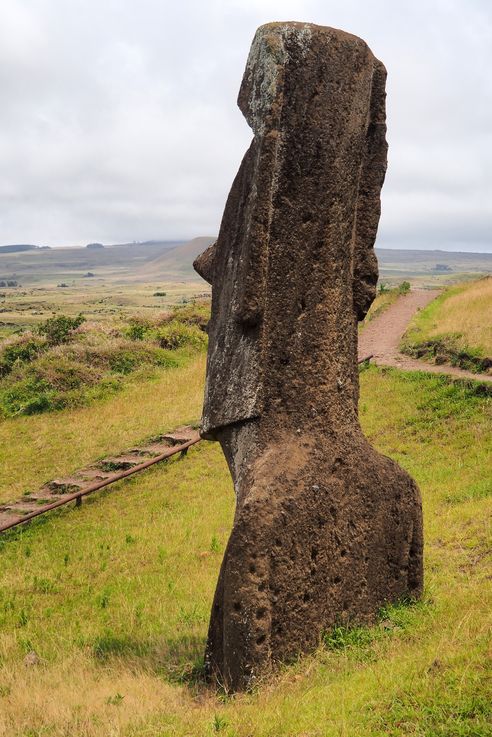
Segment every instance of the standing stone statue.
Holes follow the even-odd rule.
[[[421,498],[415,482],[393,461],[375,451],[363,435],[358,420],[357,322],[363,318],[376,293],[377,263],[373,248],[380,212],[380,191],[386,171],[385,69],[361,38],[330,28],[291,22],[260,26],[253,41],[239,95],[239,106],[255,135],[229,193],[218,240],[195,261],[195,270],[213,286],[202,437],[220,442],[233,478],[237,502],[233,528],[224,556],[213,604],[206,653],[208,676],[230,691],[248,688],[276,664],[317,647],[322,633],[338,623],[371,623],[383,603],[420,595],[423,587]]]

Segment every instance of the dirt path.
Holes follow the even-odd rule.
[[[440,290],[428,290],[416,289],[401,297],[382,314],[368,323],[359,335],[359,358],[372,354],[374,363],[381,365],[391,366],[406,370],[415,370],[448,375],[464,378],[469,378],[480,381],[492,382],[492,376],[477,374],[447,365],[436,365],[406,356],[399,351],[399,344],[411,319],[417,310],[423,308],[440,294]]]

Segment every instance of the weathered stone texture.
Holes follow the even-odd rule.
[[[223,561],[212,611],[206,657],[209,674],[228,689],[246,688],[276,663],[316,647],[322,632],[338,622],[370,622],[381,605],[404,596],[418,597],[422,589],[422,525],[420,496],[414,481],[395,463],[375,451],[362,434],[358,420],[357,321],[363,318],[376,293],[377,263],[373,249],[380,212],[380,191],[386,170],[385,111],[385,69],[361,39],[334,29],[299,23],[275,23],[260,27],[253,42],[239,95],[239,105],[255,135],[229,193],[217,243],[196,260],[195,269],[212,284],[212,310],[202,435],[220,441],[234,480],[237,502],[234,525]]]

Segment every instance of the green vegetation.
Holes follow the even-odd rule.
[[[410,291],[411,287],[411,286],[410,282],[405,280],[399,285],[398,290],[399,294],[406,294]]]
[[[38,327],[37,332],[41,335],[45,335],[48,345],[53,346],[68,342],[73,336],[74,331],[86,320],[81,314],[74,318],[63,315],[53,317],[48,319]]]
[[[415,317],[403,339],[402,351],[410,355],[439,364],[448,362],[455,366],[476,372],[488,372],[492,367],[492,322],[488,317],[492,312],[492,277],[486,277],[477,281],[449,288]]]
[[[202,329],[208,306],[191,304],[186,309],[180,308],[146,319],[135,318],[127,325],[115,322],[109,331],[99,324],[87,322],[83,316],[58,315],[49,318],[33,330],[27,330],[6,340],[0,347],[0,417],[6,418],[24,414],[28,415],[86,404],[98,399],[103,399],[120,390],[129,374],[136,373],[136,378],[149,377],[153,369],[175,367],[183,364],[192,353],[206,347],[206,336]]]
[[[205,443],[191,449],[185,462],[174,459],[84,502],[81,508],[62,510],[0,537],[0,737],[170,737],[222,734],[231,737],[383,737],[484,737],[490,734],[491,672],[487,658],[491,646],[490,531],[487,521],[492,511],[492,485],[484,472],[491,452],[490,397],[475,383],[451,383],[442,377],[366,367],[361,376],[361,420],[374,445],[406,467],[421,485],[424,501],[426,548],[426,591],[422,602],[385,607],[373,627],[337,627],[325,633],[316,652],[283,669],[252,693],[231,698],[208,690],[201,681],[202,657],[212,596],[234,512],[230,476],[218,446]],[[4,255],[25,282],[51,279],[51,285],[12,289],[0,294],[0,401],[4,418],[0,423],[0,501],[5,501],[162,432],[199,419],[203,393],[205,328],[210,302],[196,302],[199,283],[118,284],[114,278],[158,256],[158,249],[148,251],[131,248],[131,260],[125,265],[122,251],[108,248],[81,253],[53,252]],[[471,302],[453,307],[463,288],[445,295],[438,328],[447,314],[453,315],[452,334],[459,323],[460,339],[489,356],[487,344],[464,326]],[[369,314],[384,308],[408,289],[404,281],[399,288],[383,288]],[[64,263],[57,274],[37,268],[41,258],[59,264]],[[406,276],[397,263],[391,286]],[[476,306],[483,319],[491,303]]]
[[[44,482],[66,475],[98,459],[117,453],[150,437],[166,432],[181,425],[196,422],[200,416],[203,397],[203,378],[205,371],[205,354],[201,351],[192,356],[181,366],[174,369],[153,371],[151,377],[143,377],[137,373],[129,377],[118,393],[111,395],[104,401],[50,413],[9,418],[0,423],[0,501],[4,502],[22,496],[24,492],[34,490]]]
[[[422,602],[386,607],[373,627],[336,628],[325,634],[317,652],[283,669],[254,692],[230,698],[206,689],[199,677],[212,596],[233,516],[233,493],[227,466],[217,445],[205,443],[191,449],[186,460],[159,465],[72,510],[66,509],[0,538],[0,737],[170,737],[222,734],[231,737],[383,737],[486,737],[490,732],[492,694],[490,661],[492,604],[490,550],[491,487],[484,484],[484,469],[491,454],[490,401],[474,383],[453,383],[440,376],[370,368],[361,375],[360,415],[366,433],[380,450],[396,459],[418,480],[424,499],[426,590]],[[13,470],[35,479],[38,458],[52,465],[37,468],[38,483],[49,478],[63,447],[71,456],[65,471],[107,452],[114,431],[121,449],[153,432],[199,416],[204,365],[203,354],[198,354],[182,370],[162,373],[153,383],[135,388],[130,385],[106,403],[38,417],[22,417],[2,423],[17,429],[20,452],[25,442],[27,449]],[[114,419],[114,428],[103,426]]]

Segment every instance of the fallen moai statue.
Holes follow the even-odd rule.
[[[370,623],[384,603],[421,595],[423,581],[421,500],[417,485],[395,462],[375,451],[363,435],[358,420],[357,321],[363,318],[376,293],[377,263],[373,248],[380,212],[380,191],[386,170],[385,69],[361,38],[327,27],[291,22],[263,25],[255,34],[239,95],[239,106],[255,134],[229,193],[218,240],[195,261],[195,269],[213,286],[202,437],[220,441],[233,478],[237,501],[233,528],[224,556],[214,600],[206,650],[207,675],[229,690],[247,689],[276,664],[317,647],[322,633],[338,623]]]

